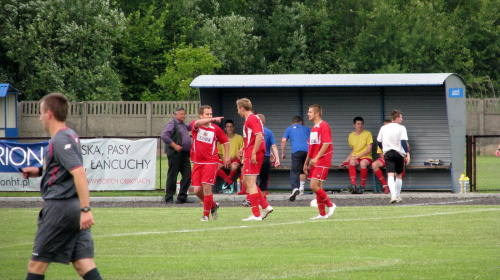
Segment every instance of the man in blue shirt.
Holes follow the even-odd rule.
[[[292,120],[292,125],[286,129],[281,142],[281,155],[282,160],[285,160],[285,148],[287,140],[290,139],[292,151],[292,164],[290,172],[290,176],[292,188],[292,193],[289,199],[290,201],[294,201],[297,195],[304,193],[304,187],[306,179],[306,175],[303,171],[303,166],[307,156],[308,148],[308,141],[310,133],[310,129],[302,125],[303,119],[299,116],[294,116]]]
[[[256,115],[260,118],[263,125],[264,135],[264,140],[266,148],[266,152],[265,153],[263,162],[259,176],[260,178],[259,189],[260,187],[261,191],[267,195],[267,190],[269,178],[269,172],[271,164],[274,160],[274,166],[279,166],[280,164],[279,156],[274,135],[272,131],[268,129],[265,125],[265,116],[261,114]]]

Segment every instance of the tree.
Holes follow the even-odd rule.
[[[205,74],[213,74],[215,70],[221,67],[221,62],[213,55],[208,47],[194,47],[183,44],[172,50],[165,55],[167,63],[165,72],[154,81],[161,87],[157,93],[149,92],[145,92],[141,99],[149,101],[164,100],[198,100],[199,98],[197,90],[190,87],[189,85],[195,77]]]
[[[8,78],[22,94],[21,99],[36,100],[50,92],[57,91],[65,93],[72,101],[93,100],[120,100],[120,79],[114,68],[113,46],[125,28],[124,16],[117,10],[111,7],[109,1],[103,0],[77,0],[73,1],[57,0],[35,0],[29,1],[3,0],[3,19],[0,23],[0,35],[3,45],[1,50],[6,52],[0,57],[8,60]]]

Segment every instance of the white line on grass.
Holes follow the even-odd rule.
[[[466,203],[476,201],[473,199],[468,199],[470,200],[452,201],[445,202],[427,203],[409,204],[400,205],[403,206],[423,206],[440,205],[454,204],[459,203]]]
[[[290,222],[282,223],[270,223],[270,224],[263,222],[253,222],[253,225],[247,225],[227,227],[208,228],[190,229],[175,230],[165,231],[153,231],[137,232],[121,233],[101,235],[94,235],[94,238],[109,237],[134,236],[154,234],[184,233],[202,232],[211,231],[217,231],[239,229],[254,227],[268,227],[290,225],[301,224],[309,222],[339,222],[358,221],[381,220],[397,219],[408,218],[415,218],[436,216],[445,215],[452,215],[466,213],[488,212],[493,211],[500,211],[500,208],[490,208],[488,209],[481,209],[470,211],[441,212],[436,213],[413,215],[386,217],[362,218],[332,219],[324,220],[307,220]]]

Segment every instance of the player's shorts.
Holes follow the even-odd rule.
[[[243,167],[242,171],[242,175],[259,175],[262,165],[264,158],[264,152],[257,152],[256,157],[257,164],[252,163],[251,159],[252,151],[253,150],[249,149],[245,151],[245,153]]]
[[[194,186],[202,186],[202,184],[205,184],[214,185],[216,179],[218,167],[218,163],[212,164],[202,164],[194,163],[193,166],[191,178],[191,185]]]
[[[404,170],[404,157],[400,155],[397,151],[391,150],[384,154],[384,158],[386,163],[386,172],[391,173],[401,174]]]
[[[323,167],[315,166],[311,166],[309,172],[309,174],[308,179],[313,180],[313,179],[323,181],[325,181],[328,175],[329,167]]]
[[[241,160],[237,158],[233,158],[232,160],[231,158],[231,164],[234,163],[239,163],[237,164],[241,165]],[[223,164],[222,165],[224,164],[222,159],[219,159],[219,164]]]
[[[379,158],[375,161],[379,161],[383,164],[382,167],[384,167],[386,163],[385,164],[385,159],[381,157]]]
[[[361,164],[361,161],[365,160],[369,162],[369,165],[371,165],[373,161],[373,159],[367,158],[359,158],[358,160],[357,158],[358,164]]]
[[[94,257],[94,246],[90,229],[80,230],[80,203],[78,198],[70,198],[72,199],[52,200],[47,200],[45,205],[39,214],[38,221],[38,228],[35,239],[31,260],[45,262],[53,262],[65,264],[81,259]]]

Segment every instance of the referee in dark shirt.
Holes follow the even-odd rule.
[[[44,156],[44,167],[27,167],[21,170],[24,178],[41,176],[41,194],[46,203],[38,216],[38,228],[35,239],[32,256],[28,266],[27,280],[44,279],[47,268],[53,262],[67,264],[71,262],[79,275],[84,279],[102,279],[94,261],[94,245],[90,229],[94,222],[90,207],[88,184],[82,160],[81,147],[78,135],[64,124],[68,113],[69,101],[62,93],[52,93],[42,98],[40,120],[44,128],[52,137],[49,143],[49,147]]]

